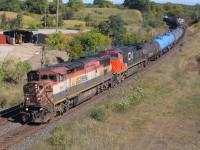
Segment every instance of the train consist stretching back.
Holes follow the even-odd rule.
[[[44,123],[48,121],[52,118],[85,101],[97,94],[117,84],[147,65],[149,60],[154,60],[158,58],[165,53],[171,48],[179,41],[183,34],[184,30],[180,28],[178,28],[170,32],[166,33],[161,36],[157,37],[150,43],[146,42],[141,45],[131,45],[116,47],[102,51],[97,54],[92,56],[84,57],[77,59],[73,61],[69,61],[43,68],[31,71],[27,74],[28,76],[28,83],[24,87],[24,106],[21,111],[22,115],[22,121],[27,122]]]

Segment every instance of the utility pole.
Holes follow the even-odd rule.
[[[45,65],[45,52],[46,54],[45,49],[45,45],[43,45],[42,48],[42,56],[41,63],[41,67],[44,67]]]
[[[45,4],[45,29],[46,27],[46,8],[47,6]]]
[[[57,0],[57,13],[56,26],[56,33],[58,33],[58,25],[59,13],[59,0]]]

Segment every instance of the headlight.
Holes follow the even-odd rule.
[[[24,109],[27,111],[28,111],[28,108]]]
[[[27,97],[26,100],[29,100],[29,97]]]

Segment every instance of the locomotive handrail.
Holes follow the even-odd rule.
[[[48,98],[47,92],[43,92],[46,94],[44,94],[50,103],[52,104],[53,108],[53,113],[55,110],[55,105],[54,104],[49,97]]]

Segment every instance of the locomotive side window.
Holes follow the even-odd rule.
[[[56,79],[56,75],[55,74],[53,75],[49,75],[49,79],[55,82],[58,81]]]
[[[41,75],[40,79],[41,77],[41,80],[47,80],[48,78],[48,76],[46,75]]]
[[[104,67],[108,66],[110,63],[110,58],[106,58],[102,60],[102,63]]]
[[[64,79],[64,75],[60,74],[59,75],[59,81],[62,81]]]
[[[69,69],[71,70],[67,70],[67,74],[73,73],[74,71],[74,69]]]
[[[80,67],[76,67],[76,71],[79,71],[84,69],[84,66],[78,66]]]
[[[110,64],[110,58],[107,58],[106,61],[105,66],[111,65]]]
[[[117,60],[118,58],[118,54],[109,54],[111,58],[111,60]]]

